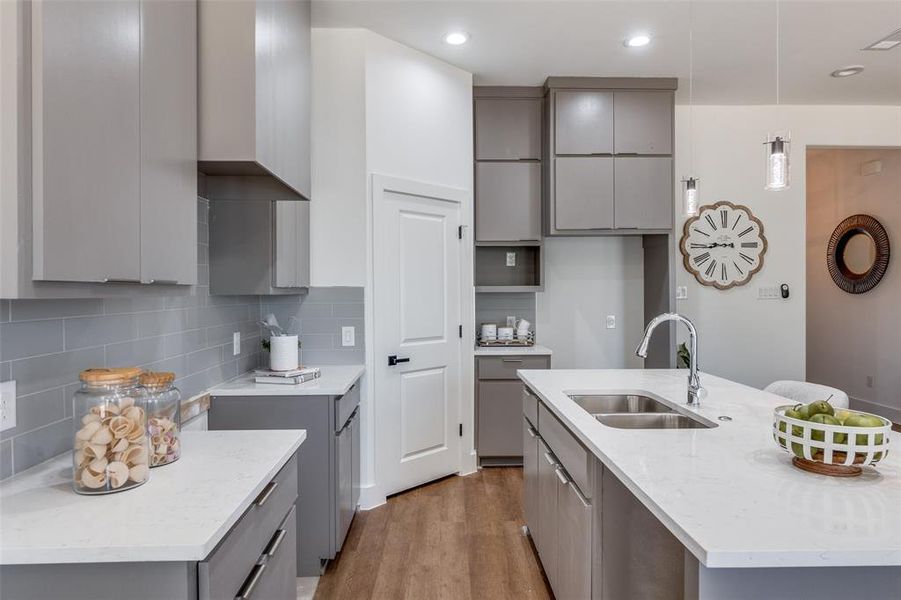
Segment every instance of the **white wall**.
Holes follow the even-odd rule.
[[[381,174],[468,190],[470,198],[463,207],[464,224],[472,224],[472,74],[363,29],[313,29],[313,154],[311,221],[311,277],[313,286],[366,286],[365,304],[366,318],[365,334],[367,373],[363,383],[362,477],[364,488],[361,503],[368,508],[385,499],[378,489],[377,439],[378,401],[373,397],[372,302],[372,282],[367,280],[371,245],[369,205],[371,174]],[[469,294],[463,301],[465,331],[472,331],[471,255],[464,252],[463,261],[468,270]],[[472,433],[472,385],[463,385],[464,430]],[[463,361],[463,381],[472,380],[472,361]]]
[[[780,378],[805,379],[805,148],[811,146],[901,146],[901,108],[864,106],[698,106],[693,108],[694,175],[700,178],[703,204],[724,200],[746,205],[763,221],[769,246],[764,268],[745,286],[724,292],[700,285],[680,265],[677,270],[678,284],[688,286],[688,299],[680,301],[679,309],[694,320],[700,332],[700,365],[703,370],[758,387]],[[768,132],[788,129],[792,135],[792,185],[789,190],[777,193],[764,191],[764,139]],[[677,177],[689,174],[689,107],[676,107]],[[787,300],[757,300],[757,287],[789,283],[793,295]],[[681,231],[682,217],[677,216],[677,231]]]
[[[901,272],[896,254],[881,282],[868,293],[855,295],[844,292],[831,279],[826,264],[826,249],[834,228],[848,216],[861,213],[875,216],[885,228],[894,249],[901,241],[901,150],[830,150],[815,150],[808,154],[807,309],[807,373],[809,380],[842,389],[854,399],[873,405],[860,404],[862,409],[874,411],[901,423],[901,353],[898,346],[901,339]],[[861,175],[860,164],[879,159],[883,166],[881,174]],[[867,376],[873,377],[872,387],[867,382]]]
[[[552,367],[557,368],[617,368],[640,367],[642,361],[633,354],[643,330],[643,254],[640,236],[631,237],[549,238],[545,239],[545,291],[536,294],[537,311],[536,322],[539,343],[553,349]],[[615,329],[607,329],[605,323],[606,315],[614,315],[617,321]]]

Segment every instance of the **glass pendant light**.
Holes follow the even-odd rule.
[[[682,209],[684,217],[691,217],[699,215],[700,197],[698,179],[691,174],[682,178],[683,187],[682,192]],[[689,1],[689,16],[690,26],[689,39],[690,43],[689,52],[689,105],[690,169],[693,174],[694,166],[693,105],[693,4]]]
[[[782,191],[788,189],[790,185],[790,136],[782,133],[776,133],[768,136],[765,142],[766,156],[766,182],[765,189],[769,191]],[[776,0],[776,106],[780,106],[780,48],[781,34],[780,1]]]

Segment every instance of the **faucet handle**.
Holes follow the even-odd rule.
[[[700,387],[697,391],[697,397],[699,401],[705,399],[708,395],[708,391],[705,387]]]

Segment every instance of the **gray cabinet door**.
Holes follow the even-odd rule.
[[[615,176],[615,228],[662,229],[670,229],[673,223],[674,189],[674,180],[671,157],[615,157],[614,162]]]
[[[522,99],[481,98],[475,101],[474,109],[475,129],[475,160],[520,160],[525,159],[540,160],[541,153],[542,100],[538,98]]]
[[[609,157],[555,157],[554,223],[557,230],[613,229],[614,224],[614,159]]]
[[[359,505],[361,487],[361,420],[360,411],[357,410],[351,422],[352,446],[352,473],[351,480],[352,488],[351,517],[352,519]]]
[[[539,536],[538,501],[538,471],[539,449],[538,435],[527,419],[523,419],[523,508],[525,521],[533,540],[537,540]]]
[[[477,449],[480,457],[501,457],[522,456],[523,450],[521,432],[517,425],[521,421],[522,407],[521,403],[523,384],[519,381],[478,381],[478,440]]]
[[[557,91],[555,95],[555,130],[554,151],[556,155],[577,155],[612,154],[614,150],[614,98],[612,92],[598,91]]]
[[[558,482],[558,550],[557,577],[560,589],[555,589],[556,597],[563,599],[587,599],[591,598],[592,556],[591,540],[592,530],[592,508],[570,479],[567,483]]]
[[[146,282],[196,284],[197,216],[197,104],[196,100],[197,80],[196,54],[197,42],[197,8],[194,2],[142,0],[141,7],[140,132],[141,166],[140,184],[141,264],[141,279]],[[115,198],[116,202],[123,202],[125,198]]]
[[[337,476],[337,514],[336,551],[340,551],[348,531],[354,514],[353,501],[353,432],[349,421],[336,436]]]
[[[296,551],[297,537],[297,523],[296,508],[292,508],[284,522],[280,526],[274,538],[266,547],[266,558],[264,571],[259,578],[255,588],[248,590],[244,588],[248,598],[258,598],[262,600],[294,600],[297,596]]]
[[[539,240],[541,228],[541,163],[515,162],[491,162],[476,164],[476,197],[475,201],[476,221],[476,241],[506,241]]]
[[[101,281],[107,279],[140,280],[140,166],[139,103],[140,8],[137,0],[110,2],[96,0],[81,2],[32,2],[33,154],[33,279],[38,280],[77,281]]]
[[[669,91],[617,91],[614,95],[615,116],[614,135],[616,154],[672,154],[673,126],[673,93]]]
[[[557,582],[558,531],[557,522],[557,493],[559,482],[556,472],[557,464],[553,456],[543,441],[539,440],[538,449],[538,508],[539,536],[535,540],[541,562],[551,586],[555,591],[559,589]]]
[[[274,264],[273,273],[274,277],[273,286],[281,288],[297,288],[309,286],[310,257],[309,252],[309,201],[275,201],[274,206],[275,229],[273,258]]]

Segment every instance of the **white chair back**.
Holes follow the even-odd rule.
[[[782,380],[770,384],[763,390],[784,397],[798,403],[808,403],[818,400],[828,400],[831,405],[836,408],[849,408],[849,398],[845,392],[828,386],[806,382]]]

